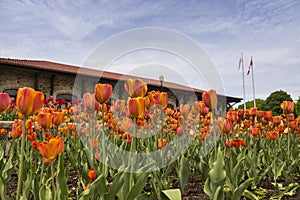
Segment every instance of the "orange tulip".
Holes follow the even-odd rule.
[[[139,97],[135,98],[130,98],[128,101],[128,110],[131,116],[131,117],[136,118],[144,118],[145,114],[145,103],[143,98],[142,97]]]
[[[150,100],[152,105],[155,104],[161,105],[164,109],[167,106],[168,102],[168,94],[165,92],[159,92],[151,91],[149,94]]]
[[[268,140],[277,140],[279,136],[278,131],[270,131],[266,133],[266,136]]]
[[[9,133],[8,137],[10,138],[17,139],[15,138],[20,138],[22,134],[22,120],[18,119],[20,120],[15,119],[12,126],[12,131],[10,132]]]
[[[91,169],[88,169],[88,177],[91,183],[92,182],[96,179],[96,172],[93,168],[89,168]]]
[[[108,102],[112,95],[112,86],[109,84],[96,84],[94,88],[95,96],[96,100],[100,102],[101,103],[103,103]]]
[[[53,124],[55,124],[57,126],[61,125],[64,121],[64,113],[62,112],[53,112],[52,114],[53,120]]]
[[[218,106],[217,105],[218,101],[216,91],[214,90],[208,90],[208,92],[211,98],[211,107],[209,108],[214,109]]]
[[[44,94],[41,92],[35,91],[34,89],[25,87],[23,88],[19,88],[18,90],[16,102],[17,107],[20,112],[24,115],[28,116],[33,114],[39,111],[39,110],[43,105],[44,98]]]
[[[51,128],[52,126],[52,114],[47,112],[39,112],[38,117],[38,123],[45,129]]]
[[[44,157],[45,161],[50,163],[53,162],[57,155],[59,155],[63,152],[64,148],[64,144],[62,138],[58,136],[54,137],[54,136],[50,138],[48,142],[47,141],[40,143],[39,142],[39,147],[38,147],[40,154]]]
[[[288,101],[284,101],[281,103],[281,107],[282,109],[284,114],[286,114],[294,112],[294,108],[295,104],[296,103]]]
[[[165,148],[168,143],[168,140],[161,138],[160,139],[159,137],[158,142],[157,144],[159,149],[162,149],[164,146]]]
[[[84,103],[86,110],[91,113],[95,111],[95,110],[99,110],[100,106],[99,102],[96,100],[95,95],[96,94],[92,94],[88,92],[83,95]]]
[[[209,108],[205,106],[205,104],[201,101],[200,103],[199,101],[198,107],[199,111],[202,116],[206,116],[209,112]]]
[[[134,98],[137,97],[142,97],[146,94],[147,90],[147,84],[140,79],[129,79],[124,85],[124,87],[126,91],[129,95],[129,96]]]
[[[269,121],[272,119],[272,111],[263,111],[262,114],[263,118]]]
[[[8,94],[6,93],[0,93],[0,113],[4,112],[5,111],[9,108],[10,102],[10,98]]]
[[[257,114],[257,108],[253,108],[255,107],[249,109],[249,115],[255,117]]]
[[[273,118],[273,122],[276,126],[277,125],[281,123],[281,116],[274,116]]]
[[[250,135],[256,137],[257,135],[258,137],[260,133],[259,128],[253,127],[250,129],[251,131]]]

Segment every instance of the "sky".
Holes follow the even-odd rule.
[[[246,101],[252,100],[252,76],[246,74],[252,55],[255,83],[255,94],[257,98],[265,99],[274,91],[283,90],[290,94],[293,99],[297,100],[300,95],[300,58],[299,54],[300,46],[300,0],[263,0],[241,1],[231,0],[207,1],[201,0],[181,1],[177,0],[153,1],[138,0],[134,1],[110,1],[106,0],[100,1],[93,0],[63,1],[0,0],[0,57],[7,58],[44,60],[80,66],[86,66],[92,55],[108,41],[126,33],[145,28],[153,27],[180,35],[189,42],[194,42],[202,48],[201,54],[208,55],[197,59],[209,59],[217,71],[216,80],[220,78],[224,89],[223,93],[230,96],[243,97],[242,77],[242,69],[238,70],[238,64],[242,51],[244,60]],[[175,82],[203,89],[211,89],[209,82],[214,82],[214,78],[205,76],[205,71],[198,76],[192,71],[193,66],[186,57],[196,52],[194,48],[190,49],[183,43],[163,37],[155,44],[159,45],[166,41],[173,41],[174,46],[189,49],[184,52],[185,56],[174,54],[174,52],[148,48],[131,51],[126,54],[118,55],[106,70],[155,78],[164,73],[165,81]],[[117,49],[121,46],[131,45],[127,40],[121,44],[109,43],[112,49]],[[138,34],[135,39],[140,39]]]

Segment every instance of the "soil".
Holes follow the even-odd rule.
[[[209,200],[209,197],[205,194],[203,190],[205,181],[201,179],[201,175],[196,177],[191,177],[189,181],[186,185],[182,195],[182,200]],[[278,190],[274,189],[274,187],[271,182],[270,178],[264,178],[261,182],[257,188],[262,188],[266,189],[266,193],[264,195],[263,200],[270,199],[271,196],[278,193]],[[78,179],[74,170],[70,170],[70,175],[67,182],[69,191],[70,191],[70,195],[69,195],[71,199],[76,199],[77,181]],[[7,194],[11,197],[15,197],[16,193],[17,183],[17,174],[13,173],[7,187]],[[300,200],[300,192],[298,192],[293,196],[285,196],[281,199],[286,200]],[[176,180],[172,183],[173,188],[180,188],[179,182]],[[150,184],[145,185],[145,191],[152,191]],[[279,180],[279,184],[287,185],[287,183],[283,180]],[[295,180],[300,184],[300,178]],[[28,199],[33,200],[32,194]],[[249,191],[255,193],[255,191]],[[79,191],[80,194],[83,191]]]

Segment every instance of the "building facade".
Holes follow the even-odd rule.
[[[81,99],[84,93],[89,92],[93,93],[94,85],[98,83],[107,83],[113,85],[113,93],[112,100],[117,99],[127,99],[128,96],[124,89],[124,82],[130,78],[139,78],[139,77],[130,76],[121,74],[101,71],[92,69],[82,68],[75,66],[45,61],[27,60],[0,58],[0,92],[6,92],[13,98],[15,98],[17,93],[17,89],[21,87],[30,87],[43,92],[46,98],[50,97],[69,100],[74,99]],[[162,90],[168,93],[170,107],[176,107],[180,104],[191,104],[196,100],[201,100],[203,90],[188,87],[173,83],[150,79],[145,78],[141,78],[148,86],[148,91],[155,90]],[[219,95],[217,99],[224,99],[220,101],[225,101],[228,108],[239,102],[243,99],[232,97]]]

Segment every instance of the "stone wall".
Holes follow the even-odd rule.
[[[80,75],[76,76],[75,74],[67,73],[61,73],[53,71],[40,70],[35,68],[22,67],[0,64],[0,93],[8,89],[17,89],[20,87],[31,87],[44,93],[46,98],[51,97],[56,98],[57,95],[62,94],[68,94],[76,96],[78,98],[82,98],[82,95],[86,92],[93,93],[94,89],[94,85],[99,82],[102,83],[107,83],[113,85],[113,91],[112,100],[119,99],[127,99],[128,95],[124,89],[124,81],[116,81],[112,80],[104,79],[99,80],[99,77],[95,77]],[[183,103],[193,104],[194,98],[190,98],[191,94],[185,92],[174,90],[175,91],[165,88],[164,91],[168,92],[169,102],[172,106],[176,107],[176,103]],[[153,89],[158,90],[161,88],[150,86],[149,91]],[[176,98],[178,101],[176,102]]]

